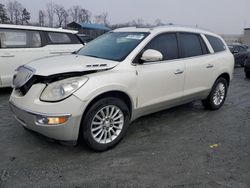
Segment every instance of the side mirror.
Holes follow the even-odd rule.
[[[145,62],[154,62],[163,60],[163,56],[162,53],[156,50],[150,49],[147,50],[143,53],[141,58],[140,59]]]

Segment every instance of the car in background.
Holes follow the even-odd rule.
[[[248,49],[246,45],[234,44],[228,44],[228,46],[230,50],[234,56],[235,60],[235,65],[241,65],[239,66],[244,67],[245,62],[247,59],[249,55],[249,53]]]
[[[64,54],[69,54],[83,47],[83,43],[76,37],[77,31],[40,27],[27,26],[11,25],[0,24],[0,83],[0,87],[7,87],[11,86],[14,72],[16,68],[33,60],[51,56],[59,55]]]
[[[249,56],[246,62],[245,61],[244,69],[246,78],[250,78],[250,58]]]
[[[77,35],[84,44],[86,44],[94,39],[95,38],[89,35],[83,34],[77,34]]]
[[[32,62],[24,66],[19,67],[13,81],[14,89],[10,98],[10,105],[16,119],[27,128],[51,138],[62,141],[77,142],[77,140],[97,151],[104,151],[116,145],[124,136],[130,122],[142,116],[158,111],[195,100],[202,100],[204,107],[210,110],[218,110],[223,104],[226,98],[227,90],[233,75],[234,59],[230,51],[221,37],[213,33],[195,28],[189,28],[173,26],[166,26],[153,28],[120,28],[99,37],[74,54],[43,59]]]

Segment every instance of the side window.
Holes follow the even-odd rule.
[[[206,37],[211,45],[214,51],[214,52],[218,52],[225,51],[226,48],[224,44],[221,40],[221,39],[218,38],[213,36],[207,35],[206,36]]]
[[[71,39],[71,43],[74,44],[82,44],[82,41],[74,34],[69,34],[69,35]]]
[[[186,33],[180,33],[179,36],[181,47],[181,57],[183,57],[183,58],[196,56],[203,55],[203,49],[202,49],[200,36],[198,34]]]
[[[49,42],[51,44],[71,44],[71,40],[68,34],[66,33],[52,32],[48,32]]]
[[[144,51],[148,49],[152,49],[157,50],[162,53],[163,57],[163,60],[168,60],[177,59],[178,57],[178,51],[177,38],[175,33],[167,33],[165,34],[161,34],[157,36],[149,42],[145,48],[144,47]]]
[[[22,30],[12,29],[0,29],[0,40],[1,48],[32,48],[41,47],[41,37],[39,32],[37,31]]]

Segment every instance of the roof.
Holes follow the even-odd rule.
[[[105,31],[110,31],[111,29],[102,24],[86,23],[79,23],[73,22],[67,25],[70,26],[70,27],[75,25],[76,26],[86,29],[98,30]]]
[[[4,24],[0,24],[0,28],[11,29],[18,29],[29,30],[33,30],[46,31],[57,32],[70,33],[74,34],[78,33],[78,31],[70,30],[59,28],[53,28],[45,27],[29,26],[20,25]]]
[[[215,34],[209,31],[197,28],[198,27],[188,27],[184,26],[168,25],[164,25],[166,26],[152,27],[147,28],[133,27],[128,27],[116,29],[115,28],[114,32],[148,32],[152,33],[167,32],[188,32],[199,33],[204,34],[215,35]]]

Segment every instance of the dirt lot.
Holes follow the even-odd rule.
[[[222,109],[212,112],[205,110],[199,101],[174,108],[150,115],[139,119],[131,125],[127,134],[120,144],[112,150],[102,153],[95,153],[82,146],[70,147],[53,142],[23,129],[13,118],[8,106],[8,101],[10,90],[0,89],[0,187],[109,187],[172,187],[176,188],[189,187],[225,187],[240,188],[250,187],[250,80],[245,79],[242,68],[236,68],[235,77],[231,84],[226,102]]]

